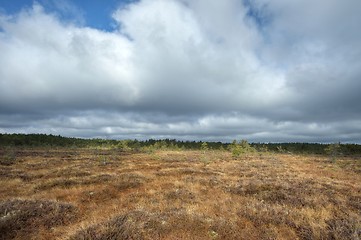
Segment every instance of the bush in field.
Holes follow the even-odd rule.
[[[277,151],[280,153],[285,153],[286,152],[285,149],[281,146],[277,146]]]
[[[209,150],[208,145],[206,142],[203,142],[201,145],[201,150],[205,151]]]
[[[130,151],[133,149],[129,146],[130,144],[130,140],[120,140],[115,146],[116,149],[123,151]]]
[[[235,139],[230,146],[230,149],[232,153],[232,156],[236,158],[242,155],[243,155],[255,152],[255,149],[249,144],[247,140],[242,140],[238,142]]]
[[[160,141],[159,142],[155,142],[153,145],[155,149],[159,150],[163,150],[167,148],[166,144],[164,142]]]
[[[329,144],[325,149],[325,151],[329,156],[331,161],[334,162],[335,162],[337,158],[341,153],[341,144],[339,143]]]

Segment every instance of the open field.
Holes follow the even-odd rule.
[[[134,153],[115,150],[70,148],[66,149],[26,148],[8,150],[1,148],[0,177],[0,239],[202,239],[361,239],[361,159],[357,157],[339,157],[336,162],[331,162],[328,157],[319,155],[301,155],[266,153],[253,153],[234,159],[229,151],[156,151],[149,153]]]

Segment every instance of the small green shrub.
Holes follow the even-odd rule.
[[[238,142],[235,139],[230,146],[230,151],[232,152],[232,156],[235,158],[237,158],[243,155],[244,155],[256,152],[255,151],[255,149],[249,144],[247,140],[242,140]]]
[[[329,144],[325,149],[325,152],[329,155],[331,163],[332,162],[336,162],[337,158],[337,157],[341,155],[341,144],[339,143]]]
[[[208,144],[205,142],[204,141],[201,145],[201,150],[205,151],[209,150]]]

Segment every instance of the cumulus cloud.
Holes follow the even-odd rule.
[[[83,109],[101,107],[108,104],[130,105],[136,96],[136,90],[132,83],[133,73],[131,62],[132,46],[127,40],[115,33],[105,33],[94,29],[77,27],[72,25],[63,25],[54,15],[46,14],[40,5],[35,4],[32,9],[23,11],[18,15],[10,17],[2,17],[1,24],[2,32],[0,36],[1,42],[0,49],[1,81],[0,108],[6,111],[46,111],[60,108],[73,109],[79,108]]]
[[[245,138],[255,141],[360,141],[359,121],[361,113],[359,89],[361,89],[361,63],[359,59],[361,52],[361,35],[357,25],[361,20],[357,10],[361,8],[358,0],[338,1],[334,0],[302,1],[268,0],[236,1],[143,0],[123,5],[114,11],[112,16],[117,25],[116,31],[108,32],[60,19],[55,13],[47,12],[39,3],[14,15],[0,14],[0,132],[42,132],[85,137],[140,138],[164,138],[221,140],[228,141],[234,138]]]

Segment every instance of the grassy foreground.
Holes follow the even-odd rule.
[[[139,153],[123,152],[118,150],[72,149],[20,148],[9,154],[6,149],[0,149],[0,239],[194,239],[361,239],[361,161],[359,157],[339,157],[336,162],[330,161],[328,156],[283,154],[279,153],[254,153],[233,158],[231,153],[226,151],[171,151],[161,150],[149,153]]]

